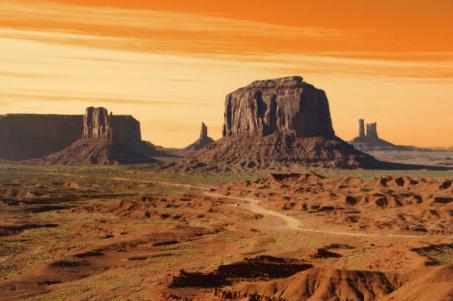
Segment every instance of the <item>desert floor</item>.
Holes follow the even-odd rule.
[[[268,172],[196,173],[187,174],[167,172],[151,166],[70,167],[10,165],[0,165],[0,300],[452,300],[453,274],[453,197],[452,172],[419,171],[301,170],[296,173],[285,171],[272,174]]]

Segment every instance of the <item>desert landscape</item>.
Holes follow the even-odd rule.
[[[449,0],[427,1],[231,0],[226,2],[207,0],[3,0],[0,9],[0,301],[453,301],[453,53],[451,17],[453,2]]]
[[[152,167],[37,167],[5,165],[1,167],[2,222],[0,227],[1,265],[0,300],[303,300],[449,300],[452,296],[452,195],[451,174],[428,172],[421,173],[397,172],[375,177],[374,172],[348,171],[338,176],[326,171],[323,175],[310,171],[298,173],[277,173],[255,172],[240,174],[199,174],[181,175],[157,171]]]
[[[356,149],[335,135],[325,94],[297,76],[255,82],[227,96],[223,139],[216,141],[209,138],[206,125],[202,124],[200,139],[184,149],[166,149],[141,140],[140,125],[132,116],[116,117],[103,108],[87,108],[81,122],[80,138],[61,150],[36,159],[5,161],[0,167],[1,222],[0,227],[1,266],[0,300],[326,300],[448,300],[452,298],[452,254],[453,171],[449,167],[384,162]],[[9,136],[4,139],[13,148],[16,137]]]

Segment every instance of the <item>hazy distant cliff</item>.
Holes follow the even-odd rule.
[[[69,145],[82,136],[83,127],[81,115],[49,115],[27,114],[10,114],[0,116],[0,158],[8,160],[20,160],[38,158],[59,150]]]

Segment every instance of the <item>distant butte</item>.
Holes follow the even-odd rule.
[[[185,147],[183,151],[187,154],[189,154],[200,150],[213,143],[214,141],[213,139],[208,136],[208,129],[205,123],[203,121],[201,125],[200,137],[195,142],[190,145],[186,147]]]
[[[100,108],[88,107],[83,118],[83,136],[61,151],[49,155],[38,161],[41,163],[48,164],[99,164],[103,165],[116,164],[131,164],[155,162],[157,161],[150,156],[158,151],[153,150],[151,146],[141,140],[140,124],[136,119],[131,116],[114,116],[104,108]]]
[[[383,139],[379,137],[377,129],[377,122],[369,123],[365,125],[365,119],[359,119],[359,135],[349,142],[355,147],[360,150],[365,152],[380,151],[434,151],[430,149],[420,148],[413,146],[396,145]]]

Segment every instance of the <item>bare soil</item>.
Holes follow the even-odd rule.
[[[0,165],[0,300],[285,300],[451,300],[453,296],[452,182],[450,174],[423,173],[423,177],[392,172],[374,177],[370,174],[325,175],[332,172],[312,172],[261,174],[179,174],[159,172],[148,166],[124,167],[33,167]]]

